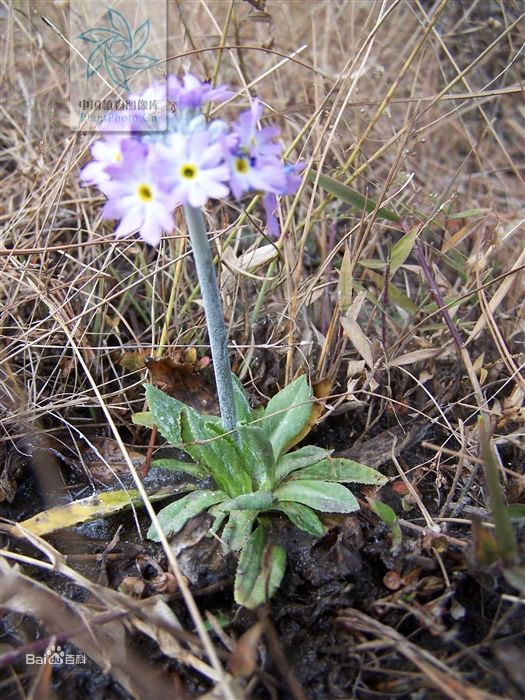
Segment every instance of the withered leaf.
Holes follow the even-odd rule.
[[[256,669],[257,659],[257,647],[263,631],[263,624],[258,622],[247,630],[238,640],[233,650],[228,663],[228,667],[231,673],[236,677],[242,677],[247,678],[251,676]]]
[[[105,484],[111,484],[117,481],[118,475],[127,474],[129,470],[128,465],[116,440],[104,437],[95,437],[90,439],[87,449],[82,454],[82,462],[94,479]],[[140,468],[144,460],[144,454],[128,447],[127,452],[135,468]]]
[[[149,371],[152,383],[167,394],[190,406],[201,413],[210,414],[218,414],[219,410],[216,392],[207,383],[202,372],[210,363],[210,358],[206,356],[197,360],[195,348],[189,348],[185,351],[158,358],[144,352],[127,352],[122,355],[118,363],[125,368],[136,371],[145,368]]]

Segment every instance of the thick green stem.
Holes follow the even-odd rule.
[[[194,258],[202,295],[210,343],[213,366],[216,382],[222,422],[226,431],[236,433],[237,421],[230,364],[228,354],[227,335],[216,276],[209,241],[206,230],[204,217],[201,209],[185,205],[184,210]]]
[[[490,440],[490,434],[486,417],[482,415],[478,417],[478,425],[485,478],[489,501],[496,530],[496,538],[502,559],[508,564],[513,565],[517,563],[518,555],[518,547],[512,524],[511,518],[507,509],[499,476],[499,467]]]

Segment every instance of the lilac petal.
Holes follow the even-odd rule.
[[[103,209],[102,215],[104,219],[119,219],[136,203],[134,198],[124,194],[109,197]]]
[[[169,75],[167,81],[168,93],[170,96],[172,92],[178,91],[182,89],[182,84],[178,77],[174,75]]]
[[[259,169],[253,168],[252,170],[250,180],[253,187],[263,191],[272,191],[275,193],[280,193],[285,186],[286,182],[285,176],[282,168],[277,168],[272,166]]]
[[[208,197],[218,199],[224,198],[228,196],[229,192],[229,188],[224,184],[215,180],[210,179],[206,178],[206,181],[202,183],[205,188]]]
[[[144,222],[139,231],[141,238],[147,243],[155,247],[158,246],[161,239],[162,228],[158,221],[155,218],[153,212],[149,212],[146,216]]]
[[[189,90],[195,90],[203,87],[203,85],[197,77],[192,74],[188,72],[184,75],[183,79],[184,85],[184,89]]]
[[[212,101],[217,102],[222,102],[228,99],[235,94],[230,90],[229,90],[227,85],[222,85],[215,88],[209,90],[205,97],[205,101],[208,102]]]
[[[148,152],[148,145],[146,142],[137,140],[135,137],[131,139],[127,139],[122,142],[121,149],[122,154],[123,158],[136,159],[143,160],[147,156]]]
[[[251,132],[253,128],[252,115],[251,110],[242,112],[238,117],[237,120],[238,131],[241,133],[246,132],[246,138],[249,139]]]
[[[135,207],[127,212],[121,221],[114,233],[117,238],[122,238],[138,230],[142,225],[144,217],[139,207]]]
[[[202,156],[207,148],[209,143],[209,136],[207,130],[202,130],[193,133],[190,140],[189,151],[192,157],[201,164]]]
[[[162,152],[166,154],[168,157],[175,158],[177,164],[187,158],[187,138],[179,132],[171,134],[169,141],[169,151],[162,145]]]
[[[131,130],[131,122],[129,119],[123,120],[121,116],[130,114],[128,110],[121,110],[118,112],[111,112],[106,115],[100,126],[100,131],[103,133],[111,133],[120,132],[124,136],[129,134]]]
[[[114,162],[113,154],[115,149],[105,140],[99,140],[94,143],[91,147],[91,153],[94,159],[98,161],[110,162]]]
[[[200,161],[200,165],[207,168],[217,166],[224,157],[225,154],[223,145],[219,142],[216,142],[205,149],[203,153]]]
[[[250,112],[254,125],[259,121],[262,115],[264,108],[262,104],[259,100],[255,99],[252,103]]]
[[[208,197],[206,192],[198,185],[194,185],[188,192],[188,201],[191,206],[197,208],[202,207],[206,204]]]
[[[299,162],[294,165],[287,165],[284,167],[284,171],[286,179],[285,187],[281,193],[282,194],[291,195],[296,193],[300,186],[302,179],[298,172],[304,169],[306,162]]]
[[[174,202],[170,200],[161,202],[155,205],[155,214],[159,223],[163,231],[169,232],[173,230],[174,226],[174,222],[173,217],[171,211],[175,208],[171,206]]]
[[[277,137],[280,133],[280,129],[276,127],[262,127],[257,133],[259,140],[264,142],[268,141],[273,138]],[[279,144],[274,145],[281,148]]]
[[[225,165],[221,165],[216,167],[203,169],[203,176],[207,179],[212,179],[218,181],[224,181],[228,180],[230,176],[230,172],[229,168]]]
[[[265,211],[268,230],[268,235],[275,240],[279,238],[281,232],[278,220],[275,214],[277,207],[277,199],[275,193],[266,193],[263,198],[263,204]]]
[[[243,194],[248,188],[244,188],[241,179],[236,177],[232,175],[232,177],[230,180],[230,188],[235,199],[240,200]]]
[[[80,173],[81,185],[97,185],[105,180],[109,180],[109,175],[105,170],[107,164],[97,161],[92,161],[83,168]]]
[[[105,194],[108,199],[120,197],[126,189],[121,182],[113,180],[108,179],[98,183],[99,189]]]

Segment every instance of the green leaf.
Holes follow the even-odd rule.
[[[519,547],[508,511],[500,478],[500,470],[499,463],[491,442],[491,434],[485,414],[478,417],[477,425],[479,432],[481,452],[485,477],[485,483],[492,516],[494,520],[496,539],[501,557],[508,564],[517,564],[519,556]]]
[[[276,460],[289,442],[303,430],[310,416],[313,398],[312,393],[307,381],[306,376],[302,375],[287,386],[270,400],[266,407],[263,418],[259,423],[271,442]]]
[[[444,305],[446,309],[451,309],[470,302],[475,299],[476,294],[468,297],[463,296],[457,297],[450,297],[448,296],[444,298]],[[440,308],[436,302],[432,302],[421,307],[420,311],[424,313],[429,315],[434,313]]]
[[[321,174],[318,179],[318,183],[321,188],[327,191],[339,200],[347,204],[360,210],[365,210],[369,213],[373,212],[377,205],[373,200],[366,198],[354,189],[329,176]],[[379,208],[377,212],[377,216],[393,222],[397,222],[401,219],[397,214],[385,208]],[[317,178],[317,172],[312,170],[306,175],[310,181],[315,182]]]
[[[151,428],[155,428],[155,423],[151,412],[147,411],[141,411],[143,412],[138,412],[132,415],[132,422],[136,425]]]
[[[390,259],[390,275],[393,276],[398,269],[404,264],[411,252],[420,230],[420,228],[416,227],[404,235],[392,248]]]
[[[252,419],[252,412],[246,393],[242,384],[238,377],[232,373],[234,400],[238,421],[249,423]]]
[[[212,476],[220,489],[224,490],[231,498],[244,493],[249,493],[252,489],[250,477],[241,467],[241,457],[238,451],[233,436],[224,433],[221,425],[203,419],[195,411],[185,409],[180,413],[181,434],[185,451],[200,465],[206,468]]]
[[[318,479],[336,482],[346,482],[379,485],[384,485],[389,479],[375,469],[346,458],[333,458],[329,457],[297,472],[290,477],[292,479]]]
[[[252,424],[248,425],[239,425],[238,432],[240,442],[238,446],[241,454],[245,471],[250,474],[254,487],[258,489],[271,489],[275,482],[275,462],[272,445],[268,437],[262,428],[257,425]]]
[[[227,498],[226,494],[222,491],[200,490],[191,493],[163,508],[157,515],[158,520],[162,530],[167,536],[177,533],[184,525],[187,520],[197,515],[211,506],[221,502]],[[150,540],[159,541],[159,536],[157,530],[152,523],[148,531],[147,536]]]
[[[313,445],[303,447],[293,452],[285,454],[278,460],[276,468],[276,481],[279,482],[290,473],[296,470],[305,468],[318,462],[330,456],[333,450],[327,450]]]
[[[397,520],[397,515],[393,509],[385,503],[379,500],[375,499],[367,498],[370,507],[375,514],[380,518],[391,528],[396,524]]]
[[[386,263],[380,260],[374,259],[366,259],[364,258],[359,260],[359,264],[367,269],[378,270],[384,270],[386,267]]]
[[[228,513],[220,509],[220,504],[216,504],[218,505],[213,506],[208,509],[208,513],[214,518],[214,522],[210,528],[209,532],[211,535],[215,535],[218,532],[224,521],[228,517]]]
[[[452,221],[458,219],[467,218],[471,218],[484,215],[491,210],[489,209],[480,208],[478,209],[473,209],[461,211],[451,215],[448,215],[447,218],[448,221]]]
[[[205,469],[194,463],[175,459],[165,458],[153,460],[152,466],[166,469],[177,472],[182,472],[196,477],[203,480],[208,475]]]
[[[181,402],[169,396],[157,388],[150,384],[145,384],[146,398],[154,423],[157,427],[161,435],[172,445],[181,446],[183,442],[180,429],[180,416],[182,409],[186,408],[189,411],[195,413],[193,410]]]
[[[512,520],[520,520],[525,519],[525,504],[515,503],[517,504],[508,505],[506,508],[507,512]]]
[[[325,481],[309,480],[294,480],[283,483],[273,492],[278,502],[287,501],[295,501],[319,511],[345,513],[353,512],[359,509],[359,505],[354,495],[345,487],[340,484]]]
[[[259,421],[264,415],[265,408],[261,405],[256,406],[252,411],[252,422],[256,420]]]
[[[294,502],[289,502],[283,501],[273,508],[283,512],[296,527],[314,536],[319,537],[325,534],[325,529],[321,521],[315,512],[307,506]]]
[[[266,597],[271,598],[280,585],[286,567],[286,554],[284,549],[277,545],[266,545],[264,529],[260,525],[251,535],[241,553],[235,579],[235,601],[239,604],[252,609],[265,602]]]
[[[416,314],[418,310],[417,306],[411,299],[401,292],[394,284],[390,283],[388,287],[388,297],[392,302],[412,316]],[[370,270],[369,269],[367,275],[380,290],[384,290],[385,280],[384,276],[378,274]],[[373,301],[380,309],[380,306],[368,291],[367,298]],[[356,285],[358,289],[360,288]]]
[[[269,509],[272,505],[274,500],[271,492],[262,490],[247,494],[243,494],[232,499],[227,500],[221,505],[221,509],[226,511],[239,510],[254,510],[259,511]]]
[[[402,540],[402,534],[401,527],[397,521],[392,527],[392,548],[397,549],[401,546]]]
[[[226,524],[222,533],[221,539],[226,551],[240,551],[246,544],[251,534],[254,522],[258,514],[257,510],[243,510],[231,514]]]

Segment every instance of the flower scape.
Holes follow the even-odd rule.
[[[95,142],[90,150],[94,159],[83,168],[80,179],[84,185],[96,185],[107,198],[103,213],[103,218],[121,220],[114,233],[119,238],[138,232],[142,239],[152,246],[158,246],[163,232],[170,233],[174,227],[173,212],[180,205],[203,207],[209,199],[223,199],[231,193],[237,201],[247,192],[264,192],[263,202],[270,236],[277,239],[280,232],[276,215],[277,195],[294,194],[300,185],[299,165],[283,165],[281,161],[282,146],[274,140],[279,134],[278,128],[258,126],[264,108],[256,99],[249,110],[240,113],[237,120],[231,124],[219,119],[207,121],[202,107],[212,102],[223,102],[234,94],[224,85],[213,87],[188,72],[183,78],[169,75],[166,85],[159,83],[150,86],[142,96],[136,96],[134,103],[169,105],[164,131],[155,131],[156,115],[148,110],[121,110],[118,121],[124,130],[117,134],[112,131],[116,122],[114,113],[108,114],[101,126],[103,138]]]

